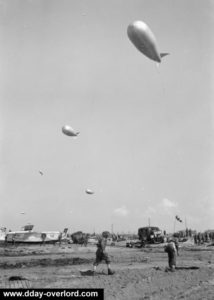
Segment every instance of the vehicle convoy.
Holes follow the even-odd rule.
[[[162,232],[158,227],[149,226],[147,227],[143,227],[138,229],[138,233],[139,239],[142,243],[142,245],[148,244],[148,243],[152,244],[157,243],[163,243],[164,241],[164,236]]]

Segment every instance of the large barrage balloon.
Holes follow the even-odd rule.
[[[90,194],[95,194],[93,193],[95,192],[90,189],[86,189],[85,193],[86,191],[86,193],[92,195]]]
[[[138,50],[149,58],[159,63],[161,62],[161,58],[169,54],[170,53],[159,53],[157,46],[156,38],[151,30],[148,26],[148,25],[141,21],[135,21],[128,26],[127,31],[128,37]]]
[[[75,130],[71,127],[72,126],[66,125],[62,127],[62,131],[65,135],[70,136],[76,136],[80,133],[79,132],[73,131]]]

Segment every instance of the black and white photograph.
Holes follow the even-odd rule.
[[[16,290],[23,291],[20,297],[55,298],[54,290],[59,290],[61,297],[115,300],[149,300],[186,299],[191,300],[214,299],[214,40],[214,0],[0,0],[0,240],[0,291]],[[50,291],[43,294],[39,290]]]

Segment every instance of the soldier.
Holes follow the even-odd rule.
[[[194,242],[197,246],[197,234],[195,234],[194,237]]]
[[[58,237],[59,245],[60,246],[61,246],[62,240],[62,232],[60,232]]]
[[[107,237],[103,235],[102,236],[99,240],[97,244],[96,258],[94,264],[93,263],[94,275],[96,271],[96,267],[102,262],[103,259],[106,262],[108,271],[108,275],[113,275],[115,272],[111,270],[110,263],[111,262],[108,254],[105,249],[107,244]]]
[[[176,255],[177,253],[175,244],[173,240],[170,240],[166,246],[164,247],[164,251],[167,252],[168,256],[168,258],[169,270],[173,272],[175,271],[176,263]]]
[[[178,253],[176,253],[178,257],[179,255],[179,242],[178,238],[175,238],[174,241],[176,249],[176,252]]]
[[[201,242],[201,233],[198,233],[198,243],[200,246]]]
[[[42,245],[45,245],[46,233],[41,233]]]

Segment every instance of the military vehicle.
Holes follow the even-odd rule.
[[[50,243],[55,243],[59,241],[60,233],[60,231],[46,231],[38,232],[33,230],[34,226],[35,225],[29,224],[25,225],[25,227],[24,225],[20,231],[11,231],[6,234],[5,241],[7,243],[43,243],[41,242]]]
[[[89,236],[90,235],[82,232],[82,231],[78,231],[74,233],[71,236],[72,240],[74,244],[80,244],[86,246],[87,246]]]
[[[138,229],[138,234],[139,240],[143,243],[141,244],[146,244],[151,243],[149,244],[159,243],[163,243],[164,241],[164,236],[161,230],[157,227],[151,226],[147,226],[149,227],[143,227]]]

